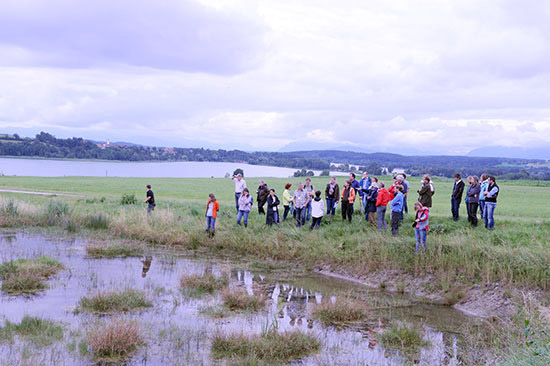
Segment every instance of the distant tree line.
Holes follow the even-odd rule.
[[[22,138],[17,135],[0,134],[0,156],[19,156],[53,158],[117,160],[126,161],[196,161],[233,162],[293,168],[299,169],[294,176],[311,176],[313,170],[322,170],[324,175],[329,175],[329,170],[344,171],[367,171],[372,175],[380,175],[398,168],[404,169],[408,175],[422,175],[427,173],[433,176],[452,177],[454,173],[460,172],[464,175],[479,175],[483,172],[506,179],[527,179],[550,180],[550,165],[541,160],[480,157],[450,156],[408,156],[386,153],[366,153],[329,150],[289,152],[247,152],[239,150],[192,148],[166,148],[135,145],[128,146],[120,145],[99,146],[94,142],[80,138],[59,139],[49,133],[41,132],[34,138]],[[335,162],[342,164],[337,167],[330,165]]]

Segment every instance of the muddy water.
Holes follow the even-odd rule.
[[[413,299],[377,291],[349,282],[320,275],[285,269],[263,269],[257,265],[248,266],[224,261],[188,258],[164,251],[152,251],[150,267],[144,267],[140,258],[110,259],[91,259],[86,257],[84,240],[58,240],[35,234],[0,231],[0,262],[21,258],[29,258],[45,255],[58,259],[66,268],[48,283],[48,289],[35,296],[29,297],[0,295],[0,325],[6,319],[17,322],[25,315],[39,316],[64,323],[67,329],[64,340],[46,348],[35,348],[20,341],[10,344],[0,343],[0,365],[91,365],[90,358],[69,345],[79,343],[83,338],[85,330],[97,324],[98,316],[74,314],[73,310],[81,297],[105,290],[127,288],[143,289],[153,301],[155,307],[142,313],[126,316],[138,319],[146,335],[147,346],[130,361],[129,365],[200,365],[225,364],[210,358],[210,337],[218,331],[252,334],[260,333],[266,325],[276,323],[280,331],[299,329],[316,335],[322,343],[322,350],[314,356],[294,362],[298,365],[399,365],[408,362],[397,351],[387,350],[375,341],[376,333],[381,332],[391,320],[417,324],[425,329],[425,337],[431,345],[421,350],[419,358],[422,365],[454,365],[459,351],[455,330],[465,324],[477,321],[450,308],[423,304]],[[214,319],[202,313],[201,309],[222,303],[219,294],[197,299],[186,299],[178,289],[179,278],[184,274],[206,274],[229,277],[231,288],[241,287],[251,294],[265,293],[271,300],[264,311],[257,314],[234,314],[222,319]],[[322,301],[337,301],[343,295],[379,301],[380,304],[409,305],[377,311],[365,325],[340,329],[328,328],[310,317],[313,307]]]

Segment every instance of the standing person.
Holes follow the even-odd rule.
[[[290,183],[286,183],[285,185],[285,189],[283,192],[283,204],[284,210],[283,217],[282,221],[285,221],[287,217],[290,210],[290,205],[292,198],[290,191],[291,186],[293,185]]]
[[[376,217],[375,219],[377,208],[376,204],[378,193],[378,185],[377,181],[374,181],[375,177],[372,181],[371,185],[367,191],[365,195],[366,201],[366,209],[365,207],[366,214],[366,218],[373,227],[376,227]]]
[[[355,190],[352,186],[349,180],[345,182],[345,184],[341,196],[342,204],[341,208],[343,221],[347,218],[351,224],[352,221],[353,207],[355,196]]]
[[[336,178],[333,176],[330,180],[326,187],[325,192],[327,215],[334,217],[336,212],[336,206],[339,201],[340,195],[339,186],[336,182]]]
[[[259,214],[265,214],[264,206],[266,202],[269,195],[269,189],[267,185],[263,180],[259,180],[259,186],[256,192],[257,193],[258,211]]]
[[[361,179],[359,182],[360,189],[359,191],[359,195],[361,199],[361,213],[366,214],[367,199],[367,195],[366,194],[368,189],[370,189],[372,182],[371,178],[369,176],[367,171],[364,171]]]
[[[479,182],[479,178],[475,175],[471,180],[470,186],[467,193],[468,197],[468,203],[467,207],[468,213],[468,220],[473,227],[477,227],[478,223],[477,213],[479,202],[480,196],[480,192],[481,188]]]
[[[303,183],[299,182],[298,185],[298,189],[294,192],[292,200],[295,208],[296,217],[297,223],[297,227],[301,227],[301,226],[305,225],[305,218],[306,208],[309,202],[309,194],[304,190]]]
[[[248,217],[253,205],[253,199],[249,192],[248,188],[244,188],[238,202],[239,204],[239,210],[237,216],[237,224],[240,225],[242,217],[244,220],[244,226],[246,229],[248,222]]]
[[[399,225],[400,219],[403,209],[403,185],[398,185],[394,187],[396,193],[394,198],[390,201],[391,215],[391,219],[392,235],[397,237],[399,230]]]
[[[318,229],[321,223],[324,212],[325,206],[324,202],[321,197],[321,191],[317,191],[316,190],[314,199],[313,199],[311,204],[312,210],[312,222],[309,230]]]
[[[426,243],[427,235],[429,228],[429,208],[422,206],[421,202],[415,202],[414,208],[416,212],[416,216],[415,221],[413,225],[415,231],[416,245],[415,254],[418,254],[422,250],[426,250]]]
[[[428,208],[428,211],[432,206],[432,197],[435,192],[433,186],[430,175],[426,174],[423,178],[422,182],[422,186],[420,190],[418,190],[419,197],[418,202],[424,207]]]
[[[146,185],[146,187],[147,191],[146,192],[146,199],[143,201],[148,204],[147,209],[147,215],[150,216],[152,210],[153,212],[156,206],[154,194],[152,190],[151,189],[151,185],[150,184]]]
[[[232,179],[235,184],[235,198],[237,213],[239,212],[239,199],[244,189],[247,188],[246,183],[246,182],[243,178],[241,173],[236,174],[238,175],[233,175]]]
[[[206,227],[206,231],[212,238],[215,234],[215,224],[217,216],[217,212],[219,211],[219,205],[214,194],[210,192],[209,197],[206,206],[206,214],[205,214],[207,226]]]
[[[275,194],[275,189],[271,188],[273,189],[270,189],[269,195],[267,199],[267,207],[266,224],[270,226],[274,223],[278,224],[279,221],[278,206],[280,203],[279,199]]]
[[[454,176],[455,182],[452,193],[451,198],[451,210],[453,217],[454,222],[459,220],[459,211],[465,184],[462,180],[461,174],[457,172]]]
[[[403,211],[401,215],[400,220],[403,221],[404,217],[403,212],[408,214],[408,210],[407,199],[410,188],[410,185],[406,178],[407,177],[405,173],[402,174],[403,178],[401,184],[403,187],[404,202],[403,203]]]
[[[355,198],[358,194],[360,190],[360,186],[358,181],[354,178],[356,178],[356,176],[354,173],[350,173],[349,175],[349,179],[350,185],[354,190],[354,195],[355,193],[353,204],[352,202],[351,210],[352,216],[354,212],[354,207],[353,205],[355,201]]]
[[[306,221],[308,222],[311,218],[311,212],[312,208],[311,207],[313,198],[314,198],[315,193],[315,189],[313,185],[312,186],[310,177],[305,179],[305,184],[304,189],[309,195],[309,202],[306,208]]]
[[[397,194],[397,190],[396,187],[400,185],[403,187],[404,177],[404,176],[400,174],[393,177],[394,184],[390,187],[388,191],[394,196]],[[399,221],[402,221],[404,217],[402,211],[399,215]]]
[[[481,176],[480,190],[479,199],[479,203],[480,215],[482,219],[484,216],[485,201],[486,197],[484,193],[486,192],[489,185],[488,179],[488,175],[484,173]]]
[[[376,204],[376,211],[378,227],[378,231],[387,230],[387,224],[385,218],[388,203],[392,200],[392,196],[386,188],[384,182],[378,182],[378,188]]]
[[[490,230],[494,230],[494,212],[496,208],[497,204],[497,199],[499,192],[499,187],[496,183],[496,179],[494,176],[490,176],[488,179],[489,184],[487,189],[484,193],[485,197],[485,206],[484,215],[485,227]]]

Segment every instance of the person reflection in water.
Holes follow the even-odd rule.
[[[141,277],[144,278],[146,277],[147,273],[150,269],[152,260],[152,256],[146,256],[140,260],[143,265],[142,273]]]

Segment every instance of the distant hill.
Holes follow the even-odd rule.
[[[550,147],[540,147],[526,148],[516,147],[494,146],[489,146],[472,150],[466,155],[475,157],[486,156],[508,158],[540,159],[546,160],[550,160]]]

